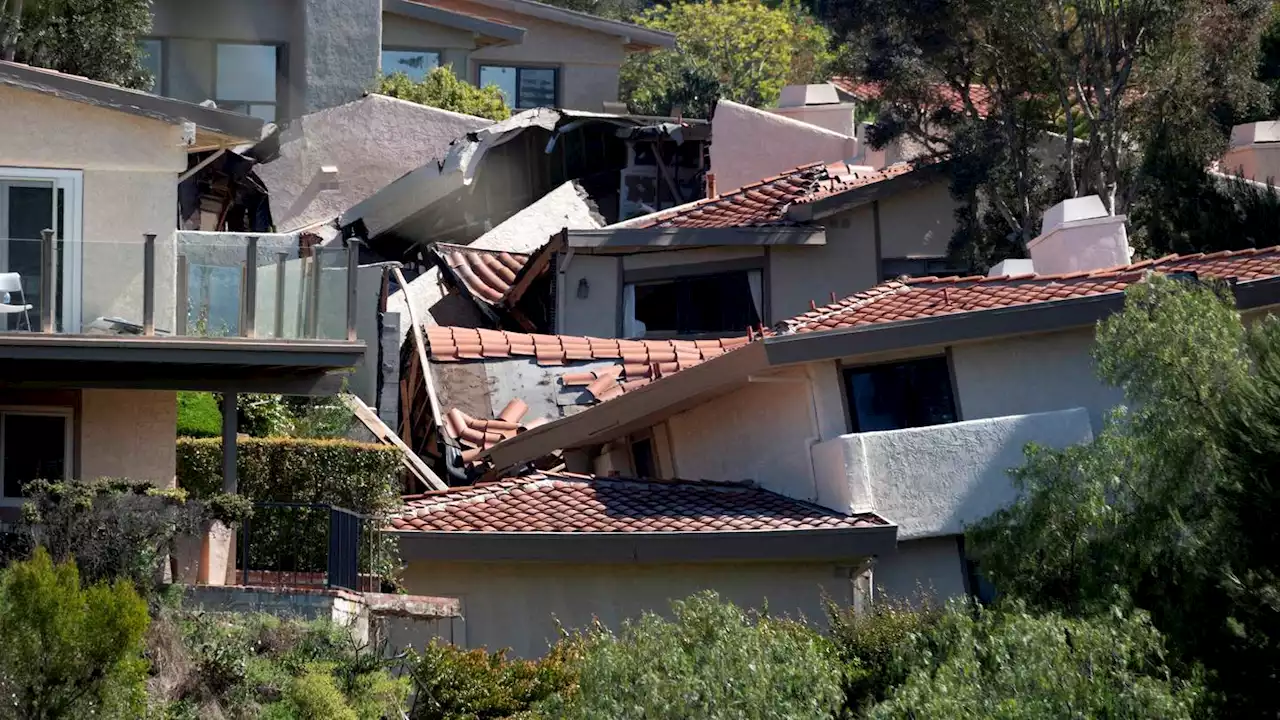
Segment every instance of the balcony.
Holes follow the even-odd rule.
[[[356,247],[303,246],[296,235],[241,236],[221,233],[180,232],[171,238],[142,237],[128,241],[61,240],[46,231],[42,240],[7,239],[0,246],[0,264],[9,271],[0,274],[0,333],[25,332],[68,335],[103,335],[275,340],[355,340],[355,309],[348,300],[354,292]]]
[[[901,430],[844,435],[814,446],[812,455],[821,504],[850,512],[873,511],[899,524],[898,539],[905,540],[960,534],[966,525],[987,516],[1016,498],[1008,471],[1023,464],[1023,449],[1029,442],[1051,447],[1064,447],[1093,439],[1088,411],[1082,407],[1060,411],[992,418]]]

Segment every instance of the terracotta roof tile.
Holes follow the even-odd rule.
[[[442,243],[434,243],[431,249],[452,272],[455,278],[462,283],[474,298],[491,305],[500,303],[511,289],[519,273],[529,261],[530,256],[523,254],[486,250],[465,246]]]
[[[864,101],[872,101],[878,99],[883,91],[882,84],[875,82],[861,81],[854,78],[843,76],[831,77],[829,82],[842,91]],[[957,112],[963,112],[965,108],[963,97],[953,87],[938,83],[934,88],[935,99],[938,105],[944,105]],[[985,115],[991,108],[991,94],[984,86],[974,84],[969,86],[970,99],[980,115]]]
[[[798,333],[864,326],[878,323],[908,320],[1123,292],[1130,285],[1143,279],[1147,272],[1194,272],[1201,276],[1244,281],[1280,276],[1280,247],[1180,256],[1171,256],[1108,269],[1057,275],[1029,275],[992,277],[915,278],[888,282],[780,323],[781,331]],[[450,355],[447,345],[441,358]]]
[[[633,480],[548,472],[436,492],[408,498],[390,527],[396,530],[467,532],[545,532],[574,533],[771,531],[881,527],[889,523],[875,514],[847,515],[743,484],[682,481]]]

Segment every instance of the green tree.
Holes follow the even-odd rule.
[[[1001,593],[1024,599],[1033,607],[1076,615],[1098,614],[1113,606],[1142,608],[1169,640],[1178,673],[1189,676],[1198,663],[1207,669],[1211,699],[1225,717],[1274,717],[1280,705],[1272,694],[1256,692],[1280,674],[1280,641],[1267,568],[1273,568],[1273,517],[1264,514],[1272,486],[1265,454],[1275,450],[1270,400],[1280,396],[1280,322],[1269,316],[1245,328],[1226,290],[1192,281],[1154,277],[1129,289],[1125,309],[1098,326],[1096,356],[1100,378],[1124,391],[1127,407],[1116,413],[1094,442],[1064,450],[1030,449],[1027,464],[1013,474],[1022,495],[1013,505],[970,528],[966,545]]]
[[[965,720],[978,717],[1005,720],[1074,720],[1078,718],[1191,719],[1199,694],[1198,687],[1175,680],[1163,661],[1163,642],[1142,613],[1102,615],[1092,619],[1069,619],[1056,614],[1035,615],[1016,605],[994,610],[955,604],[925,631],[912,634],[894,649],[894,663],[900,666],[906,679],[865,715],[872,720],[929,718],[933,720]]]
[[[149,622],[146,604],[126,580],[81,588],[79,573],[71,562],[54,565],[46,551],[38,549],[30,561],[17,563],[6,570],[0,582],[0,641],[5,649],[0,655],[0,717],[27,720],[52,720],[60,718],[140,718],[145,705],[146,662],[143,656],[143,638]]]
[[[1089,0],[886,2],[854,0],[836,4],[832,19],[847,44],[845,72],[882,84],[881,109],[870,140],[877,145],[904,138],[922,146],[925,156],[953,158],[952,193],[962,206],[952,252],[980,269],[1004,257],[1025,252],[1025,242],[1034,236],[1043,207],[1064,197],[1098,194],[1113,213],[1126,213],[1142,191],[1156,192],[1162,179],[1158,174],[1143,176],[1143,159],[1154,149],[1199,169],[1223,151],[1229,126],[1257,110],[1265,90],[1255,77],[1260,37],[1270,5],[1266,0],[1157,0],[1117,3]]]
[[[402,72],[383,76],[379,82],[377,93],[437,108],[498,121],[508,118],[511,113],[501,92],[496,86],[477,88],[458,78],[448,66],[435,68],[421,81],[415,82]]]
[[[773,105],[784,85],[825,80],[830,61],[828,30],[792,0],[766,4],[761,0],[684,1],[651,7],[633,20],[643,26],[676,34],[676,48],[630,55],[620,74],[621,95],[633,112],[651,115],[668,115],[676,104],[690,117],[709,117],[719,97],[758,107]]]
[[[139,89],[149,88],[153,79],[142,63],[143,53],[137,41],[151,29],[150,0],[0,0],[0,56],[6,59]]]
[[[578,668],[580,673],[577,691],[567,701],[561,696],[542,709],[544,716],[562,718],[691,718],[747,720],[769,718],[830,718],[841,702],[840,669],[830,642],[802,623],[754,615],[719,599],[715,593],[706,592],[672,603],[673,621],[649,612],[626,624],[617,636],[598,626],[587,634]]]

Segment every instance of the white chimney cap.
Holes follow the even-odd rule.
[[[1035,271],[1032,259],[1007,259],[998,263],[989,270],[987,277],[1015,276],[1020,275],[1034,274]]]
[[[1234,148],[1257,143],[1280,142],[1280,121],[1263,121],[1234,126],[1231,133],[1230,147]]]
[[[1101,198],[1096,195],[1067,199],[1045,211],[1040,235],[1044,235],[1068,223],[1082,220],[1106,217],[1108,214]]]
[[[822,84],[798,85],[787,85],[782,90],[777,105],[780,108],[802,107],[816,105],[828,105],[841,104],[836,88],[827,82]]]

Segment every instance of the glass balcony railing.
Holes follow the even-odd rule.
[[[356,246],[304,246],[296,235],[239,235],[223,233],[179,232],[167,237],[117,241],[0,238],[0,332],[35,332],[82,335],[142,335],[232,338],[354,340],[355,307],[349,305],[355,280]]]

